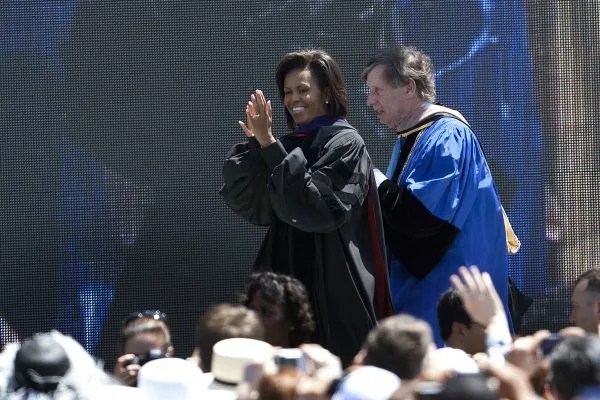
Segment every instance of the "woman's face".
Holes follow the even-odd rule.
[[[290,322],[286,318],[283,304],[273,304],[264,300],[261,292],[257,291],[252,298],[247,307],[257,313],[263,324],[265,331],[265,341],[274,346],[288,347],[289,345]]]
[[[317,117],[327,114],[327,110],[325,101],[328,101],[319,87],[316,80],[312,76],[310,69],[296,69],[289,72],[285,75],[283,88],[284,94],[284,105],[297,125],[307,124]]]

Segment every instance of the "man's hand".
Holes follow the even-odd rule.
[[[463,266],[459,268],[460,277],[457,275],[453,275],[449,278],[456,289],[462,300],[465,308],[472,320],[486,327],[488,327],[494,318],[502,317],[506,318],[503,306],[498,294],[491,280],[490,276],[487,272],[481,273],[476,266],[472,266],[468,269]]]

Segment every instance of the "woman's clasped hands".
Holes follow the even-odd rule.
[[[238,121],[242,129],[247,137],[254,137],[262,147],[266,147],[275,142],[276,141],[272,134],[272,108],[271,101],[266,99],[263,93],[259,88],[251,95],[246,108],[246,114],[247,120],[245,124],[243,121]]]

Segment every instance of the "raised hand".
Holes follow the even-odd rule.
[[[504,310],[503,305],[488,273],[481,273],[475,265],[468,268],[463,266],[459,268],[459,275],[453,275],[449,278],[462,300],[465,310],[469,315],[473,321],[485,327],[486,335],[486,344],[487,352],[492,361],[504,364],[504,356],[511,348],[512,340],[506,314]]]
[[[459,269],[460,278],[458,275],[452,275],[450,279],[460,296],[463,302],[465,309],[471,318],[476,322],[486,327],[491,323],[492,319],[500,314],[504,315],[504,311],[502,303],[488,273],[481,273],[475,265],[468,268],[462,266]]]
[[[246,107],[247,122],[238,121],[246,136],[256,138],[262,147],[265,147],[275,142],[275,139],[272,134],[272,110],[271,101],[266,99],[262,91],[258,89],[250,96],[250,99]]]

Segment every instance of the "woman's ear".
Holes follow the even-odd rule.
[[[323,99],[325,104],[328,105],[330,101],[331,97],[331,92],[330,88],[325,88],[323,91]]]

